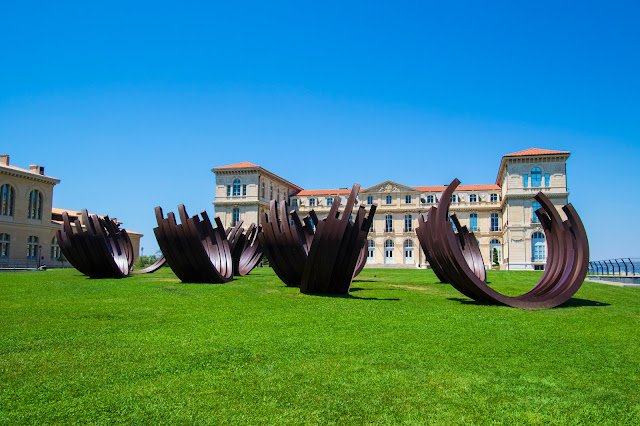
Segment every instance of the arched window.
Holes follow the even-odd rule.
[[[502,261],[502,249],[500,241],[497,239],[492,239],[490,242],[490,258],[491,264],[493,264],[497,262],[499,265]]]
[[[531,171],[531,186],[534,187],[540,187],[542,184],[542,178],[541,169],[537,167],[534,167]]]
[[[32,259],[36,259],[38,255],[38,246],[39,240],[37,236],[29,236],[28,238],[27,253],[27,258]]]
[[[403,249],[404,257],[403,255],[404,264],[412,264],[413,262],[413,257],[414,245],[412,240],[405,240],[403,244]]]
[[[15,191],[13,187],[9,184],[5,184],[0,187],[0,215],[5,216],[14,216],[15,195]]]
[[[37,190],[32,190],[29,196],[28,219],[35,219],[42,220],[42,193]]]
[[[50,258],[51,260],[55,260],[59,258],[60,256],[60,248],[58,244],[57,239],[56,237],[53,237],[51,242],[50,253]]]
[[[240,179],[235,179],[233,182],[233,190],[232,195],[235,196],[240,196],[241,194],[241,183]]]
[[[0,234],[0,258],[7,258],[9,257],[9,253],[10,235],[5,233],[1,233],[3,234]]]
[[[385,260],[384,264],[393,264],[394,262],[394,258],[393,254],[394,248],[394,244],[392,240],[386,240],[384,244]]]
[[[368,246],[367,259],[367,263],[374,263],[375,259],[375,242],[372,240],[368,240],[367,244]]]
[[[541,232],[533,232],[531,241],[532,247],[532,262],[541,262],[546,261],[546,243],[544,234]]]
[[[532,222],[535,223],[539,223],[540,221],[538,217],[535,213],[535,211],[541,208],[541,204],[536,201],[533,201],[532,206]]]

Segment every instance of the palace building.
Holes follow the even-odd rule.
[[[37,165],[31,165],[28,170],[11,165],[9,155],[3,154],[0,158],[0,268],[32,268],[44,265],[51,267],[69,266],[68,262],[64,260],[56,239],[56,233],[62,222],[62,213],[66,211],[72,221],[81,216],[80,212],[53,207],[53,189],[61,180],[44,174],[44,167]],[[134,248],[134,252],[137,257],[142,234],[128,230]]]
[[[452,197],[450,212],[456,214],[462,224],[476,235],[486,267],[509,270],[543,269],[546,262],[546,241],[541,225],[533,212],[539,207],[533,196],[541,190],[561,212],[561,207],[568,203],[566,164],[570,152],[531,148],[526,150],[505,155],[501,159],[495,183],[459,186]],[[429,208],[437,204],[445,186],[423,186],[411,187],[389,180],[368,188],[362,188],[358,196],[358,204],[366,206],[376,203],[377,209],[372,229],[369,233],[367,265],[373,267],[428,267],[427,262],[421,249],[414,229],[417,225],[417,215],[426,214]],[[261,213],[268,212],[270,200],[286,201],[303,217],[313,208],[321,219],[327,215],[335,196],[343,197],[343,205],[351,189],[314,189],[306,190],[255,164],[244,162],[213,168],[216,184],[214,205],[216,216],[220,217],[225,227],[232,226],[241,219],[247,224],[258,223]]]

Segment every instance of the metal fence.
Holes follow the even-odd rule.
[[[43,260],[23,258],[12,258],[0,257],[0,270],[27,269],[37,269],[41,267],[52,268],[69,268],[73,266],[66,260],[50,259]]]
[[[619,259],[614,259],[594,261],[590,261],[589,266],[588,273],[592,275],[606,275],[629,276],[640,276],[640,258],[621,258]]]

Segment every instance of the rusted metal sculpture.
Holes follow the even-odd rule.
[[[153,273],[160,269],[161,267],[165,265],[166,261],[166,258],[162,254],[159,259],[158,259],[152,264],[143,269],[134,271],[133,270],[132,274],[140,274]]]
[[[246,233],[242,227],[243,221],[241,220],[232,228],[228,228],[226,232],[232,258],[234,275],[239,276],[247,275],[259,263],[263,256],[264,251],[257,237],[261,230],[261,228],[252,223]]]
[[[57,240],[62,252],[68,261],[80,272],[93,278],[120,278],[128,276],[133,269],[134,257],[133,248],[130,238],[125,229],[120,229],[118,224],[107,216],[101,217],[94,214],[88,214],[87,210],[83,208],[81,216],[83,220],[75,219],[73,228],[67,211],[62,213],[63,222],[57,233]]]
[[[301,292],[308,293],[347,294],[353,279],[362,269],[366,261],[366,240],[377,206],[372,205],[368,216],[364,207],[360,205],[354,221],[350,219],[360,186],[354,185],[341,217],[339,211],[341,198],[336,196],[326,219],[319,220],[314,210],[301,222],[296,212],[288,212],[286,202],[280,208],[280,215],[277,214],[277,203],[273,200],[270,207],[271,219],[264,212],[261,218],[263,231],[259,237],[271,265],[278,276],[287,286],[300,286]]]
[[[217,225],[214,229],[206,212],[201,212],[202,220],[197,216],[189,217],[183,204],[178,206],[181,224],[177,224],[174,212],[168,212],[166,220],[160,207],[155,208],[158,227],[153,229],[161,250],[168,264],[179,279],[184,282],[223,283],[231,281],[233,277],[233,266],[229,243],[223,226],[219,218],[214,219]]]
[[[577,213],[570,203],[562,208],[568,219],[563,221],[556,209],[546,196],[540,192],[534,197],[542,207],[535,212],[539,218],[547,240],[548,252],[547,266],[539,282],[527,293],[514,297],[503,295],[488,286],[479,270],[479,253],[473,254],[477,243],[469,237],[474,235],[457,224],[458,234],[454,230],[448,219],[448,212],[452,194],[460,182],[456,178],[443,193],[437,206],[429,209],[427,221],[419,214],[416,231],[422,248],[435,273],[442,282],[448,282],[463,294],[477,301],[495,304],[501,304],[524,309],[538,309],[555,307],[567,301],[578,291],[586,276],[588,268],[589,248],[585,229]]]
[[[263,213],[261,217],[262,232],[258,233],[258,238],[271,267],[281,280],[288,286],[300,287],[309,250],[314,236],[314,228],[319,222],[314,210],[301,221],[295,210],[289,213],[286,201],[281,206],[279,215],[277,201],[272,200],[270,204],[270,215]]]

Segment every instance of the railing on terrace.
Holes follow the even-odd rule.
[[[0,257],[0,269],[36,269],[42,266],[46,266],[48,268],[69,268],[73,266],[66,260],[63,261],[55,259],[38,260],[39,259],[15,258],[10,258]]]
[[[629,276],[640,276],[640,258],[621,258],[619,259],[613,259],[594,261],[590,261],[589,266],[588,273],[594,275],[606,275]]]

